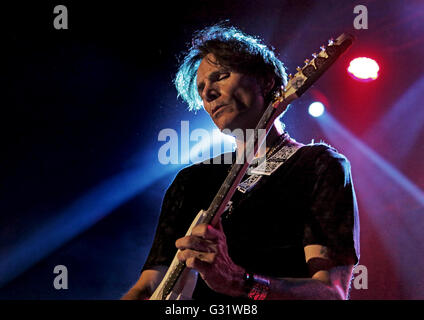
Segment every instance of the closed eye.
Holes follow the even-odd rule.
[[[231,75],[228,73],[224,73],[220,74],[218,79],[217,80],[219,81],[227,78]]]
[[[216,72],[212,72],[208,77],[208,79],[211,83],[223,80],[229,77],[230,76],[230,72],[224,72],[214,71]],[[205,85],[205,84],[203,81],[199,83],[197,88],[200,96],[204,89]]]

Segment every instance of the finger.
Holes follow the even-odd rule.
[[[216,243],[210,240],[206,240],[196,236],[187,236],[177,240],[175,244],[177,248],[181,250],[188,249],[205,252],[217,252],[217,247]]]
[[[207,274],[211,267],[211,264],[205,262],[198,259],[194,257],[192,257],[188,259],[187,258],[186,265],[188,268],[197,270],[200,274],[203,279],[205,278],[205,274]]]
[[[201,261],[203,261],[207,263],[213,263],[214,260],[216,255],[215,253],[200,252],[198,251],[188,249],[186,250],[179,251],[178,255],[178,259],[183,262],[186,261],[191,258],[195,258]]]
[[[187,249],[186,250],[182,250],[178,252],[177,257],[181,262],[186,262],[187,265],[187,261],[193,258],[195,258],[206,263],[211,264],[215,259],[216,254],[214,253],[201,252],[193,250]]]
[[[220,238],[222,233],[222,232],[216,229],[210,225],[205,224],[201,224],[194,227],[191,235],[200,237],[204,239],[211,240],[216,240]]]

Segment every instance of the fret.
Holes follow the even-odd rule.
[[[168,295],[178,280],[178,279],[180,275],[184,269],[185,268],[185,264],[181,262],[179,262],[175,267],[175,268],[170,275],[168,279],[168,282],[165,284],[162,295],[161,300],[165,300]]]

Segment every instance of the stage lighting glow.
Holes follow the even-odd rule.
[[[378,78],[379,66],[375,60],[365,57],[359,57],[351,61],[349,66],[347,70],[350,75],[355,79],[361,81],[366,81],[364,82],[372,81]]]
[[[203,129],[197,129],[193,130],[190,136],[191,141],[200,141],[190,148],[189,154],[183,155],[183,161],[194,163],[200,162],[217,156],[224,152],[232,152],[235,144],[235,138],[231,136],[224,134],[220,130],[215,128],[210,132]]]
[[[311,116],[315,117],[319,117],[323,114],[325,109],[324,105],[320,102],[314,102],[310,104],[308,111]]]

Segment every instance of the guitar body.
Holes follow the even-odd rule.
[[[192,269],[185,268],[172,290],[168,293],[164,299],[162,299],[163,293],[163,284],[166,283],[162,281],[149,300],[192,300],[192,296],[197,282],[198,272]],[[167,279],[165,275],[164,280]]]
[[[194,270],[186,268],[182,268],[181,274],[175,284],[171,289],[167,290],[167,284],[174,275],[175,271],[181,263],[179,261],[177,257],[180,250],[178,250],[174,258],[163,279],[152,295],[149,300],[191,300],[193,292],[197,282],[198,273]],[[206,217],[206,213],[204,210],[200,210],[190,227],[186,234],[186,235],[190,235],[193,228],[199,224],[204,223]]]

